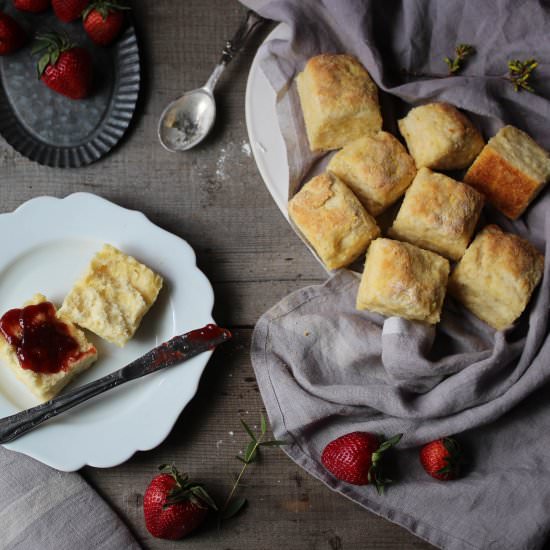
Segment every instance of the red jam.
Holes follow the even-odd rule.
[[[226,329],[225,329],[213,324],[209,324],[204,327],[200,329],[194,330],[186,334],[188,341],[194,341],[198,342],[200,341],[205,342],[209,342],[210,340],[224,336],[226,340],[231,337],[231,333]],[[213,349],[217,344],[212,344]]]
[[[68,325],[56,318],[54,305],[49,302],[43,302],[39,304],[27,306],[21,309],[13,309],[5,313],[0,320],[0,331],[10,345],[15,348],[21,367],[38,373],[51,374],[65,370],[82,355],[79,344],[71,334]]]

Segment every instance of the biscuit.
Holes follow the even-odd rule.
[[[550,155],[529,136],[524,132],[512,126],[505,126],[493,137],[489,141],[468,171],[464,180],[486,196],[487,200],[508,217],[514,219],[518,218],[550,179]]]
[[[83,277],[77,281],[65,299],[59,313],[61,317],[93,332],[106,340],[122,347],[132,338],[142,319],[155,301],[163,283],[162,277],[134,258],[125,254],[111,245],[105,244],[103,248],[95,255]]]
[[[368,132],[381,130],[382,118],[378,101],[377,87],[366,70],[356,58],[350,55],[321,54],[308,60],[303,71],[297,77],[297,87],[311,151],[338,149]]]
[[[405,139],[409,152],[414,159],[417,168],[426,167],[438,170],[449,170],[462,169],[469,166],[484,146],[484,141],[480,133],[466,116],[453,106],[446,103],[431,103],[411,109],[405,118],[398,121],[399,130]]]
[[[324,173],[315,177],[305,184],[289,203],[289,214],[291,219],[324,263],[328,269],[337,269],[350,264],[364,252],[372,240],[380,234],[378,226],[349,188],[331,173]]]
[[[53,304],[46,304],[47,300],[45,296],[38,294],[25,304],[23,309],[11,310],[4,315],[0,322],[0,356],[5,364],[26,387],[41,401],[48,401],[54,397],[76,376],[91,366],[97,358],[97,350],[86,338],[83,332],[71,323],[64,320],[61,329],[55,330],[49,322],[45,326],[45,334],[48,342],[56,342],[56,346],[52,349],[45,349],[44,344],[48,345],[36,331],[36,326],[26,329],[34,332],[34,338],[39,349],[32,349],[25,352],[26,360],[29,364],[25,368],[19,359],[16,345],[8,341],[9,326],[14,320],[9,318],[10,314],[16,314],[15,319],[19,321],[22,312],[29,312],[24,307],[45,304],[49,314],[58,319]],[[76,348],[60,356],[54,332],[65,342],[67,337],[72,340]],[[31,321],[44,325],[44,311],[32,313]],[[29,333],[24,333],[17,338],[32,341],[33,335]],[[44,367],[54,367],[55,369],[51,371]]]
[[[405,148],[395,137],[388,133],[383,131],[376,133],[368,134],[348,144],[331,159],[327,169],[340,178],[356,195],[371,215],[378,216],[399,198],[410,184],[416,172],[414,161]]]
[[[390,237],[408,242],[435,252],[453,260],[459,260],[464,253],[472,236],[483,206],[483,196],[471,187],[442,174],[435,173],[426,168],[421,168],[407,191],[404,200],[389,232]]]
[[[454,270],[449,281],[449,293],[474,314],[497,330],[502,330],[508,327],[519,317],[526,307],[535,288],[540,282],[544,267],[544,257],[534,246],[524,239],[516,235],[503,232],[497,225],[489,225],[478,234]]]
[[[367,309],[388,316],[397,316],[412,320],[417,320],[432,324],[438,323],[446,291],[446,286],[450,267],[448,260],[432,252],[424,250],[413,245],[385,238],[378,238],[372,242],[369,248],[358,292],[356,306],[360,310]]]

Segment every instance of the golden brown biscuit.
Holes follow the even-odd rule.
[[[395,137],[388,133],[383,131],[366,135],[348,144],[331,159],[327,169],[339,177],[356,195],[368,211],[373,217],[379,215],[399,198],[410,184],[416,172],[414,161],[405,148]]]
[[[448,260],[432,252],[427,251],[410,244],[383,238],[373,240],[369,248],[357,297],[356,309],[365,309],[377,312],[387,316],[398,316],[406,319],[423,321],[432,324],[439,322],[450,267]]]
[[[550,179],[550,155],[536,143],[533,139],[524,132],[512,126],[505,126],[493,137],[489,141],[468,171],[465,177],[465,181],[483,193],[489,202],[511,219],[517,219]]]
[[[522,313],[529,301],[533,291],[541,279],[544,267],[544,257],[532,244],[516,235],[503,232],[497,225],[489,225],[478,234],[454,270],[449,281],[449,292],[475,315],[496,329],[501,330],[511,325]]]
[[[380,131],[382,124],[377,88],[367,71],[355,57],[348,55],[321,54],[310,59],[301,73],[297,77],[297,86],[311,151],[337,149],[370,131]]]
[[[446,170],[462,169],[468,167],[483,147],[484,141],[480,133],[467,117],[450,104],[444,103],[431,103],[411,109],[405,118],[398,121],[399,130],[405,139],[410,153],[415,161],[417,168],[426,167],[433,169]]]
[[[375,221],[368,213],[348,187],[332,174],[325,173],[315,177],[307,183],[302,188],[289,202],[289,216],[329,269],[336,269],[348,265],[360,256],[366,249],[371,241],[379,235],[380,231]]]
[[[152,306],[163,284],[162,277],[134,258],[125,254],[111,245],[105,244],[101,250],[94,256],[82,278],[77,281],[65,299],[58,313],[61,317],[89,330],[103,338],[122,347],[133,337],[143,317]]]
[[[474,232],[483,204],[483,196],[471,187],[442,174],[435,173],[426,168],[421,168],[406,193],[405,198],[389,232],[390,236],[436,252],[450,259],[457,260],[462,257]]]

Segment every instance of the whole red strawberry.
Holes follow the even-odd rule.
[[[160,469],[162,473],[154,478],[145,491],[143,505],[146,528],[154,537],[172,540],[178,540],[187,535],[199,526],[206,518],[209,507],[217,509],[214,502],[201,485],[191,482],[186,474],[180,475],[175,466],[162,465]]]
[[[0,12],[0,55],[10,54],[20,48],[26,41],[26,35],[24,31],[16,21],[12,17],[7,14]]]
[[[446,437],[431,442],[423,446],[420,451],[419,455],[422,466],[427,473],[436,479],[444,481],[455,479],[459,476],[462,459],[462,455],[460,447],[456,440],[450,437]]]
[[[89,4],[89,0],[52,0],[52,7],[57,18],[64,22],[71,22],[81,17],[83,12]]]
[[[46,10],[50,7],[51,0],[14,0],[14,6],[19,10],[36,13],[42,12]]]
[[[33,54],[46,50],[38,62],[38,71],[39,77],[49,88],[72,99],[81,99],[87,96],[90,92],[92,80],[92,62],[89,53],[83,48],[74,46],[67,37],[54,33],[47,33],[37,36],[37,46],[32,49]]]
[[[380,470],[382,454],[400,441],[402,434],[397,434],[388,440],[381,443],[376,435],[366,432],[352,432],[339,437],[328,444],[323,451],[321,459],[323,464],[334,476],[343,481],[356,485],[365,485],[369,483],[374,483],[380,495],[384,492],[384,485],[392,481],[382,477]]]
[[[94,43],[104,46],[109,45],[119,34],[124,24],[124,15],[123,10],[130,9],[120,4],[115,0],[108,1],[106,0],[94,0],[83,13],[84,29]]]

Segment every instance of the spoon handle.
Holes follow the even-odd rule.
[[[213,92],[219,78],[227,65],[245,45],[254,32],[268,20],[251,10],[249,10],[241,23],[233,37],[225,43],[220,60],[204,87]]]
[[[233,58],[244,46],[253,33],[264,23],[269,21],[251,10],[248,10],[247,14],[234,35],[231,39],[227,41],[223,50],[220,62],[227,65]]]

